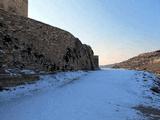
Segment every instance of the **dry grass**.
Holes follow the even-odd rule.
[[[31,83],[36,81],[40,78],[39,77],[38,75],[29,75],[15,76],[8,76],[4,75],[6,76],[1,75],[0,78],[0,87],[3,88],[8,87],[12,87],[24,84],[29,83]]]

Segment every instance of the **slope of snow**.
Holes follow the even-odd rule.
[[[135,106],[140,104],[153,106],[159,107],[160,103],[158,96],[154,95],[149,89],[153,83],[154,75],[144,72],[124,70],[105,69],[97,71],[89,72],[73,72],[61,73],[54,75],[41,76],[41,80],[36,83],[31,85],[22,86],[12,89],[16,90],[1,92],[0,95],[0,119],[3,120],[142,120],[146,118],[138,114],[136,110],[131,108]]]
[[[86,75],[86,72],[79,71],[77,72],[63,72],[55,74],[48,75],[44,75],[40,76],[40,80],[33,84],[29,84],[23,85],[16,87],[11,88],[9,91],[0,92],[0,102],[13,100],[15,97],[15,99],[20,98],[26,96],[31,96],[40,92],[44,92],[51,89],[55,89],[60,86],[62,86],[71,82],[74,80],[78,80],[81,77]]]

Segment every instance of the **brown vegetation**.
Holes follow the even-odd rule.
[[[141,54],[128,60],[114,65],[114,68],[122,68],[133,69],[140,70],[144,70],[152,72],[159,74],[160,74],[160,51],[155,51],[153,52]]]
[[[27,84],[25,83],[29,84],[27,83],[32,83],[38,80],[39,80],[39,76],[37,75],[28,75],[14,76],[5,75],[1,75],[0,78],[0,86],[1,90],[5,89],[7,87],[13,87],[18,85]]]

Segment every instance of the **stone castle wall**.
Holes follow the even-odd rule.
[[[94,58],[94,63],[98,70],[99,68],[99,56],[95,55]]]
[[[31,19],[21,16],[12,15],[7,12],[0,10],[0,46],[0,69],[16,68],[25,69],[34,69],[48,71],[71,70],[93,70],[99,68],[98,63],[98,56],[94,57],[94,54],[91,48],[87,45],[82,44],[80,40],[68,32],[63,30]]]
[[[13,14],[19,15],[27,17],[28,15],[28,0],[0,0],[0,9],[2,9]]]

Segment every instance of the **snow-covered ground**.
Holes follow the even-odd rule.
[[[99,71],[87,72],[80,72],[82,71],[74,72],[67,72],[50,75],[41,76],[41,80],[34,84],[27,85],[14,88],[10,91],[0,92],[0,120],[143,120],[147,119],[132,107],[139,105],[143,105],[156,107],[160,107],[160,101],[158,95],[154,94],[150,91],[150,87],[154,84],[153,81],[156,77],[152,74],[140,71],[119,70],[109,69],[104,69]]]

